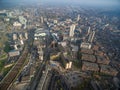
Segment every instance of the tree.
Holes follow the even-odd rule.
[[[11,48],[8,42],[5,43],[4,51],[7,53],[11,50]]]

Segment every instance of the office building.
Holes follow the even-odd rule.
[[[28,38],[28,33],[26,31],[25,36],[26,41]]]
[[[88,41],[89,42],[91,42],[92,43],[95,35],[95,31],[92,31],[89,36]]]
[[[90,33],[91,28],[89,27],[87,33],[87,37]]]
[[[42,17],[40,17],[41,24],[42,23],[44,22],[44,18]]]
[[[69,36],[72,37],[74,36],[74,31],[76,27],[76,25],[72,24],[70,27],[70,29]]]
[[[22,40],[23,39],[23,35],[21,34],[19,34],[19,39]]]
[[[77,20],[78,22],[80,19],[80,15],[78,13]]]
[[[23,40],[20,40],[20,44],[23,45],[24,44]]]
[[[18,48],[16,44],[14,46],[15,51],[16,50],[18,50]]]

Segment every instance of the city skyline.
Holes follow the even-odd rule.
[[[4,0],[0,0],[0,90],[120,90],[120,13],[119,0],[65,0]]]

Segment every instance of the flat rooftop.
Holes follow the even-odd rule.
[[[85,71],[99,71],[99,69],[98,64],[89,62],[83,61],[82,64],[82,70]]]
[[[96,57],[93,55],[86,54],[82,54],[82,60],[86,61],[95,62],[96,62]]]

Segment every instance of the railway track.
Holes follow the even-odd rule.
[[[22,55],[21,55],[16,63],[13,67],[4,78],[0,83],[0,90],[8,90],[9,86],[13,83],[16,77],[19,73],[19,72],[21,69],[23,65],[28,54],[28,50],[27,47],[25,47],[23,52]]]

